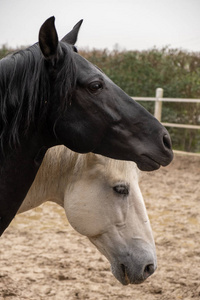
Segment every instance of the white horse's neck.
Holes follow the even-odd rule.
[[[64,203],[64,194],[67,188],[73,180],[73,176],[77,176],[78,172],[81,168],[80,169],[80,165],[84,164],[84,159],[81,158],[85,155],[78,154],[71,151],[67,148],[63,146],[58,146],[52,148],[48,150],[41,165],[36,177],[27,195],[18,212],[19,213],[26,211],[38,206],[47,201],[52,201],[58,204],[63,207]]]

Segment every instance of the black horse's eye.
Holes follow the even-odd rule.
[[[93,81],[95,82],[91,82],[88,87],[90,91],[90,92],[95,93],[103,89],[103,84],[99,81]]]
[[[115,186],[114,185],[113,190],[117,193],[123,195],[128,195],[129,193],[129,186],[125,184],[119,184]]]

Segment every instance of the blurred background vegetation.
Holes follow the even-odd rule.
[[[104,50],[78,50],[81,55],[97,66],[128,94],[133,97],[155,97],[155,92],[156,88],[160,87],[164,89],[164,97],[175,98],[196,98],[200,99],[200,53],[189,52],[178,49],[170,49],[166,47],[159,50],[155,48],[145,51],[120,51],[116,49],[112,51]],[[192,103],[168,103],[164,102],[162,112],[162,121],[165,122],[200,125],[200,104]],[[200,152],[200,130],[173,128],[167,128],[171,136],[174,149],[193,152]],[[139,103],[152,113],[154,112],[154,102],[141,102]],[[0,50],[0,59],[13,50],[3,46]]]

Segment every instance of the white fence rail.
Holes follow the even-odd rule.
[[[200,126],[198,125],[185,124],[171,123],[166,123],[161,121],[162,117],[162,103],[165,102],[171,102],[190,103],[200,103],[200,99],[193,99],[169,98],[163,98],[163,89],[161,88],[157,88],[156,91],[155,97],[132,97],[134,100],[139,101],[153,101],[155,102],[154,111],[154,115],[164,126],[169,127],[183,128],[192,129],[200,129]]]

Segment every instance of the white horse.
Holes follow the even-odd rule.
[[[62,146],[58,146],[51,149],[47,152],[34,182],[18,212],[19,213],[32,209],[47,201],[52,201],[58,204],[64,208],[69,222],[73,228],[81,234],[87,237],[108,260],[110,262],[112,272],[117,279],[124,285],[131,283],[141,283],[155,271],[157,264],[155,246],[151,228],[141,192],[138,183],[138,170],[135,163],[131,162],[113,160],[99,155],[91,154],[77,154]]]

